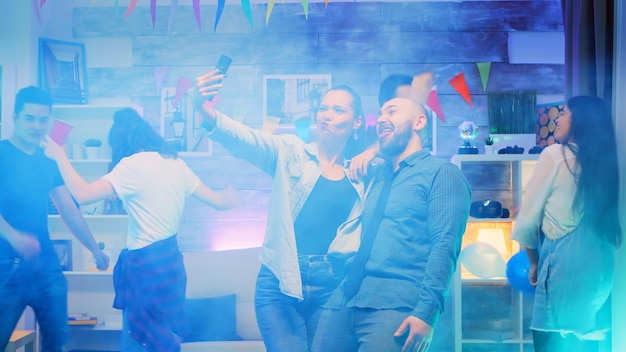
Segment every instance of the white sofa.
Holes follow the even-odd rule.
[[[211,252],[183,252],[188,279],[187,288],[187,298],[192,299],[218,297],[236,293],[236,332],[244,341],[210,341],[188,342],[182,343],[181,352],[266,352],[257,324],[254,307],[254,294],[256,278],[260,267],[259,257],[260,253],[260,248],[243,249]]]

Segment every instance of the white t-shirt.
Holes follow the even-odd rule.
[[[127,246],[130,250],[142,248],[153,243],[167,238],[177,233],[185,202],[185,198],[193,193],[201,181],[182,159],[165,158],[156,152],[141,152],[122,159],[111,172],[102,177],[111,184],[122,201],[129,218]]]
[[[553,144],[544,149],[541,153],[539,159],[534,168],[533,174],[527,185],[525,197],[516,221],[512,237],[526,247],[531,248],[536,248],[538,232],[540,228],[548,239],[557,239],[574,230],[579,223],[581,214],[573,210],[574,198],[577,190],[574,177],[567,167],[574,168],[576,163],[575,156],[571,150],[559,144]]]

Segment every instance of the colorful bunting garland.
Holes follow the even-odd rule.
[[[487,89],[488,78],[490,73],[491,63],[492,62],[478,62],[476,64],[478,68],[482,83],[484,91],[488,90]]]
[[[463,72],[462,72],[457,75],[451,79],[450,78],[449,82],[454,89],[463,97],[470,106],[473,106],[466,80]]]

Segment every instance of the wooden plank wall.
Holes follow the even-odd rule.
[[[362,96],[366,113],[375,114],[378,108],[376,96],[380,82],[390,73],[417,73],[427,70],[434,70],[446,123],[438,122],[438,153],[443,157],[452,156],[461,140],[457,137],[457,125],[464,120],[472,120],[482,127],[487,127],[486,97],[475,62],[493,62],[487,91],[522,89],[536,89],[540,95],[562,94],[564,81],[564,65],[528,64],[508,64],[508,35],[513,31],[560,32],[562,28],[560,4],[555,1],[494,1],[389,3],[385,2],[354,2],[335,3],[331,1],[326,9],[323,3],[309,3],[309,20],[304,19],[301,3],[276,4],[267,27],[265,23],[266,5],[252,5],[254,27],[249,25],[239,5],[227,5],[215,33],[213,28],[216,6],[201,6],[202,30],[197,27],[192,7],[180,6],[168,31],[169,6],[157,7],[155,29],[151,24],[149,7],[138,7],[125,21],[121,13],[116,16],[115,8],[75,8],[73,15],[73,35],[77,38],[94,38],[127,37],[132,39],[132,67],[106,67],[90,68],[88,72],[89,92],[90,97],[134,97],[149,105],[158,97],[155,87],[153,66],[170,67],[162,86],[175,86],[180,75],[190,79],[212,68],[222,52],[234,59],[223,92],[221,109],[228,114],[236,106],[249,107],[245,122],[256,127],[262,125],[262,77],[267,74],[330,73],[334,84],[352,85]],[[460,72],[464,72],[474,105],[470,107],[447,81]],[[537,43],[537,51],[550,50]],[[480,137],[487,133],[486,128],[481,128]]]
[[[540,95],[562,95],[564,83],[564,66],[557,64],[509,64],[509,35],[516,31],[541,32],[562,32],[560,2],[551,0],[525,1],[408,2],[330,2],[327,9],[323,3],[310,3],[308,21],[304,17],[301,3],[276,3],[269,24],[265,26],[266,4],[252,4],[253,26],[248,23],[240,5],[227,5],[215,33],[213,29],[216,7],[212,5],[201,5],[202,30],[199,29],[191,6],[179,6],[173,23],[168,28],[169,6],[157,6],[156,25],[152,28],[149,7],[137,7],[127,19],[113,7],[78,7],[73,9],[72,26],[74,38],[94,44],[100,39],[125,39],[130,41],[132,63],[126,67],[88,66],[89,98],[131,98],[144,106],[145,116],[158,127],[160,119],[160,95],[156,90],[154,67],[168,67],[162,86],[175,86],[180,76],[190,79],[212,68],[222,52],[234,58],[222,94],[219,109],[231,115],[236,107],[244,107],[247,112],[244,122],[257,128],[262,125],[263,74],[331,74],[333,84],[349,84],[361,94],[366,114],[376,114],[378,86],[387,75],[394,73],[413,74],[429,70],[436,74],[439,96],[447,122],[438,121],[438,156],[448,159],[462,142],[458,136],[457,127],[462,120],[473,120],[480,126],[478,146],[487,133],[487,100],[475,62],[493,62],[487,91],[522,89],[536,89]],[[246,164],[226,157],[207,159],[186,158],[207,183],[220,187],[229,181],[242,191],[242,206],[233,211],[217,213],[197,203],[188,207],[181,228],[182,247],[188,250],[222,249],[224,241],[240,241],[233,247],[261,245],[271,183],[270,178]],[[504,197],[508,189],[508,168],[492,171],[490,178],[481,177],[481,170],[469,172],[494,185],[481,188],[474,180],[470,180],[478,190],[476,199],[482,199],[491,192]],[[470,107],[447,81],[461,71],[465,74],[473,102]],[[539,41],[533,51],[551,50]],[[215,147],[215,154],[221,157],[228,154]],[[110,55],[122,55],[111,48]]]

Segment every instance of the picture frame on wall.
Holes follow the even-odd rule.
[[[55,239],[57,240],[52,240],[54,248],[56,252],[63,271],[73,271],[72,252],[72,241],[68,239]]]
[[[39,43],[39,79],[41,88],[51,93],[56,104],[62,103],[69,104],[87,104],[87,91],[86,68],[85,49],[84,44],[80,43],[56,40],[44,38],[40,38]]]
[[[309,74],[297,75],[263,75],[263,113],[264,119],[274,119],[279,124],[292,124],[298,121],[306,121],[315,124],[315,115],[321,101],[322,96],[331,86],[331,74]]]

